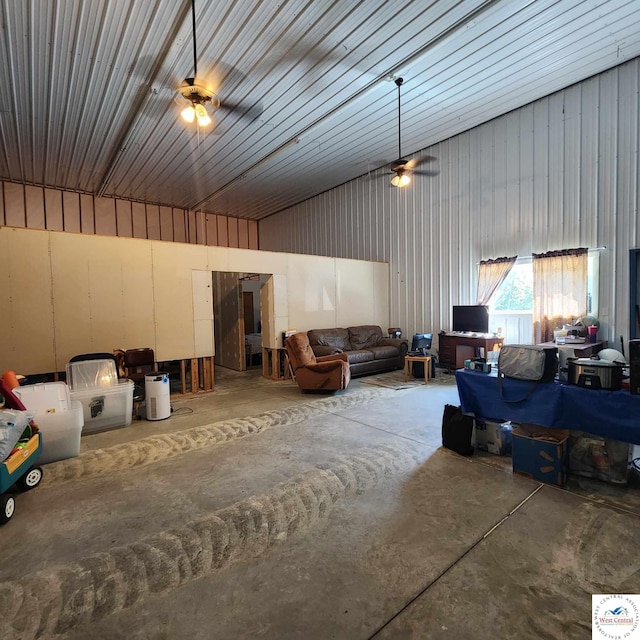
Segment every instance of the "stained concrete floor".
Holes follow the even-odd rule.
[[[129,427],[83,437],[81,457],[45,466],[45,480],[35,491],[18,495],[15,519],[0,530],[0,634],[1,638],[202,639],[255,638],[436,638],[590,638],[591,593],[640,593],[640,491],[635,478],[626,488],[575,478],[564,491],[511,473],[510,459],[483,454],[466,459],[440,447],[443,404],[459,404],[453,377],[440,372],[434,384],[392,388],[374,385],[375,379],[354,379],[347,390],[331,396],[301,394],[294,383],[263,380],[256,371],[243,374],[217,369],[215,392],[172,401],[174,412],[167,421],[136,421]],[[377,378],[392,385],[400,378],[393,373]]]

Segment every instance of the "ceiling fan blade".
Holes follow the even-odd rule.
[[[406,172],[411,175],[418,175],[434,177],[439,175],[440,171],[438,170],[424,171],[410,170]]]
[[[425,156],[413,158],[406,162],[406,166],[407,170],[411,170],[416,168],[421,165],[429,163],[437,160],[436,156]]]
[[[439,175],[440,171],[435,169],[433,170],[416,170],[409,168],[405,168],[400,171],[396,169],[392,169],[379,175],[398,175],[398,173],[402,173],[406,174],[410,176],[415,175],[428,176],[433,177]]]
[[[253,120],[257,119],[263,112],[263,106],[261,102],[253,104],[243,103],[235,103],[224,100],[222,100],[219,107],[222,110],[229,111],[239,115],[241,117]]]

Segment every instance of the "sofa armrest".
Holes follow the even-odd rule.
[[[390,338],[382,338],[377,345],[382,346],[393,346],[399,349],[401,355],[403,356],[407,354],[409,349],[408,345],[408,341],[406,339]]]
[[[308,365],[304,368],[310,371],[318,373],[326,373],[332,371],[337,368],[338,369],[342,369],[344,366],[342,359],[332,359]]]
[[[348,354],[341,351],[340,353],[336,353],[331,355],[316,357],[316,361],[319,363],[339,360],[343,361],[348,362]]]
[[[331,355],[339,354],[343,353],[342,349],[337,347],[320,345],[313,345],[312,349],[316,358]]]

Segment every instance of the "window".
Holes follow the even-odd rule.
[[[490,306],[491,312],[519,311],[532,312],[533,294],[532,288],[533,284],[533,275],[531,259],[526,257],[525,259],[518,259],[513,267],[503,282],[495,291],[490,301]]]
[[[533,341],[532,325],[533,311],[533,269],[531,257],[519,258],[508,275],[494,293],[489,301],[490,311],[490,331],[499,332],[504,336],[506,342],[514,344],[520,343],[527,344]],[[598,312],[599,251],[593,250],[588,253],[587,304],[587,313],[597,316]]]

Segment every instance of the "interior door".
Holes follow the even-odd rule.
[[[241,274],[230,272],[215,272],[214,277],[215,357],[214,361],[217,366],[222,366],[238,371],[246,371],[246,366],[244,335],[244,326],[242,298],[239,278]]]
[[[254,314],[253,291],[242,291],[243,300],[244,320],[245,334],[255,333]]]

